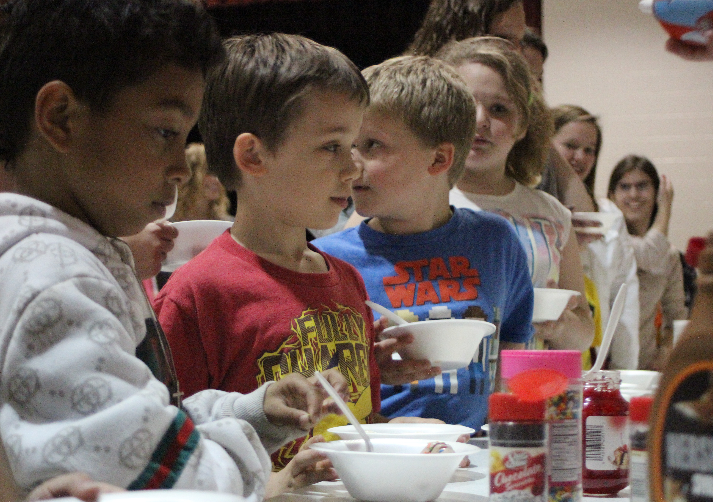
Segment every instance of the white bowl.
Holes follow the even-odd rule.
[[[460,425],[441,424],[433,423],[380,423],[376,424],[367,424],[363,425],[365,431],[370,438],[424,439],[442,441],[456,441],[461,435],[474,433],[474,429]],[[360,435],[351,424],[328,429],[328,431],[337,435],[344,440],[360,439]]]
[[[661,375],[660,372],[644,370],[619,370],[621,381],[621,387],[624,389],[639,389],[652,391],[656,389]]]
[[[430,441],[425,440],[410,439],[376,438],[372,440],[374,452],[366,452],[363,440],[337,441],[313,444],[309,448],[322,452],[328,456],[350,495],[356,499],[379,502],[425,502],[437,499],[465,456],[480,451],[478,447],[464,443],[448,442],[455,453],[439,453],[427,454],[421,453]]]
[[[469,319],[444,319],[421,321],[390,327],[382,331],[381,338],[391,338],[404,333],[412,333],[414,341],[398,352],[403,359],[427,359],[435,366],[440,366],[443,371],[447,371],[465,367],[477,356],[479,344],[483,338],[495,332],[496,326],[484,321]]]
[[[549,321],[556,321],[560,317],[571,297],[577,295],[581,295],[578,291],[550,288],[534,288],[534,305],[532,322],[535,323]]]
[[[653,397],[655,393],[655,390],[649,390],[639,388],[635,389],[621,389],[620,391],[622,396],[626,401],[630,401],[634,397],[651,396]]]
[[[232,226],[232,222],[220,220],[191,220],[178,222],[171,224],[180,232],[174,242],[174,247],[168,254],[162,265],[162,271],[171,272],[183,265],[202,251],[216,238],[226,230]]]
[[[575,232],[586,234],[599,234],[604,235],[609,231],[620,216],[616,213],[590,212],[572,212],[572,221],[596,221],[602,224],[599,226],[589,226],[583,227],[572,225]]]
[[[214,492],[210,491],[167,489],[158,489],[156,490],[144,490],[120,492],[103,494],[99,496],[98,502],[240,502],[244,500],[243,498],[234,494]]]

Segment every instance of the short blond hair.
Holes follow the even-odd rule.
[[[526,130],[525,136],[514,145],[507,158],[506,174],[513,179],[529,187],[534,187],[539,183],[544,165],[550,148],[550,141],[553,131],[553,124],[550,111],[545,102],[533,75],[521,54],[515,50],[514,45],[506,40],[495,37],[478,37],[450,43],[439,52],[437,57],[457,68],[466,64],[475,63],[482,64],[497,72],[502,78],[509,96],[514,102],[520,117],[519,132]]]
[[[474,99],[466,85],[454,69],[443,62],[427,56],[403,56],[390,59],[380,64],[364,69],[363,74],[369,86],[370,100],[369,109],[381,113],[400,119],[417,138],[427,147],[436,147],[444,143],[454,144],[454,160],[448,172],[448,180],[451,188],[462,174],[476,131],[476,107]]]

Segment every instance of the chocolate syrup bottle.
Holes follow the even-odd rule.
[[[651,414],[649,444],[650,460],[651,498],[654,502],[680,500],[700,502],[713,502],[713,233],[708,238],[706,249],[700,254],[699,267],[698,291],[692,311],[690,322],[673,348],[661,378]]]

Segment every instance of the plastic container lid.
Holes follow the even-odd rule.
[[[507,393],[493,393],[489,398],[489,422],[516,421],[543,421],[545,414],[545,401],[529,402],[520,400],[516,395]]]
[[[644,423],[648,422],[651,408],[654,400],[653,396],[639,396],[631,398],[629,406],[629,418],[631,422]]]
[[[566,390],[569,385],[569,378],[557,370],[543,368],[520,372],[508,379],[508,386],[511,392],[523,401],[532,402],[542,401],[561,394]]]
[[[444,319],[449,319],[452,317],[452,313],[451,309],[446,306],[436,306],[432,307],[429,313],[429,320]]]
[[[501,353],[501,378],[508,379],[517,374],[527,370],[538,369],[548,369],[555,370],[563,374],[568,378],[573,379],[579,379],[582,375],[582,357],[580,351],[570,350],[503,350]]]

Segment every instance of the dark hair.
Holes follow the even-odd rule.
[[[646,157],[634,155],[627,155],[616,164],[610,176],[608,191],[608,197],[611,199],[621,179],[628,173],[635,170],[640,170],[650,178],[655,191],[655,195],[658,195],[660,183],[660,179],[657,170],[651,161]],[[655,200],[651,217],[649,223],[649,227],[652,225],[658,210],[658,204]]]
[[[518,3],[522,3],[523,0],[432,0],[423,21],[406,53],[405,54],[434,56],[443,46],[452,41],[458,41],[477,36],[492,35],[489,30],[496,16],[505,12]]]
[[[220,38],[212,18],[198,2],[191,0],[13,0],[2,6],[0,24],[0,160],[12,161],[24,148],[30,133],[35,98],[40,89],[49,81],[60,80],[69,86],[78,99],[88,104],[92,111],[100,112],[107,111],[118,91],[143,82],[162,66],[170,63],[191,69],[199,69],[205,74],[210,65],[222,55]]]
[[[597,117],[591,114],[581,106],[565,104],[556,107],[552,109],[552,114],[554,122],[554,127],[555,135],[562,127],[571,122],[583,122],[592,124],[596,130],[597,138],[595,148],[595,161],[591,170],[583,182],[590,196],[595,203],[594,190],[598,157],[602,143],[602,132]]]
[[[368,105],[369,93],[366,81],[354,63],[336,49],[324,46],[302,36],[275,33],[240,36],[225,40],[227,55],[225,61],[209,72],[199,123],[199,128],[204,142],[209,165],[227,189],[239,188],[240,175],[233,156],[233,147],[236,137],[243,133],[252,133],[263,141],[269,150],[273,151],[280,146],[291,123],[301,114],[304,98],[315,90],[339,92],[349,96],[362,105]]]
[[[525,32],[522,42],[523,46],[531,47],[538,51],[542,55],[543,61],[547,61],[546,60],[549,54],[548,49],[544,41],[535,31],[528,27]]]

